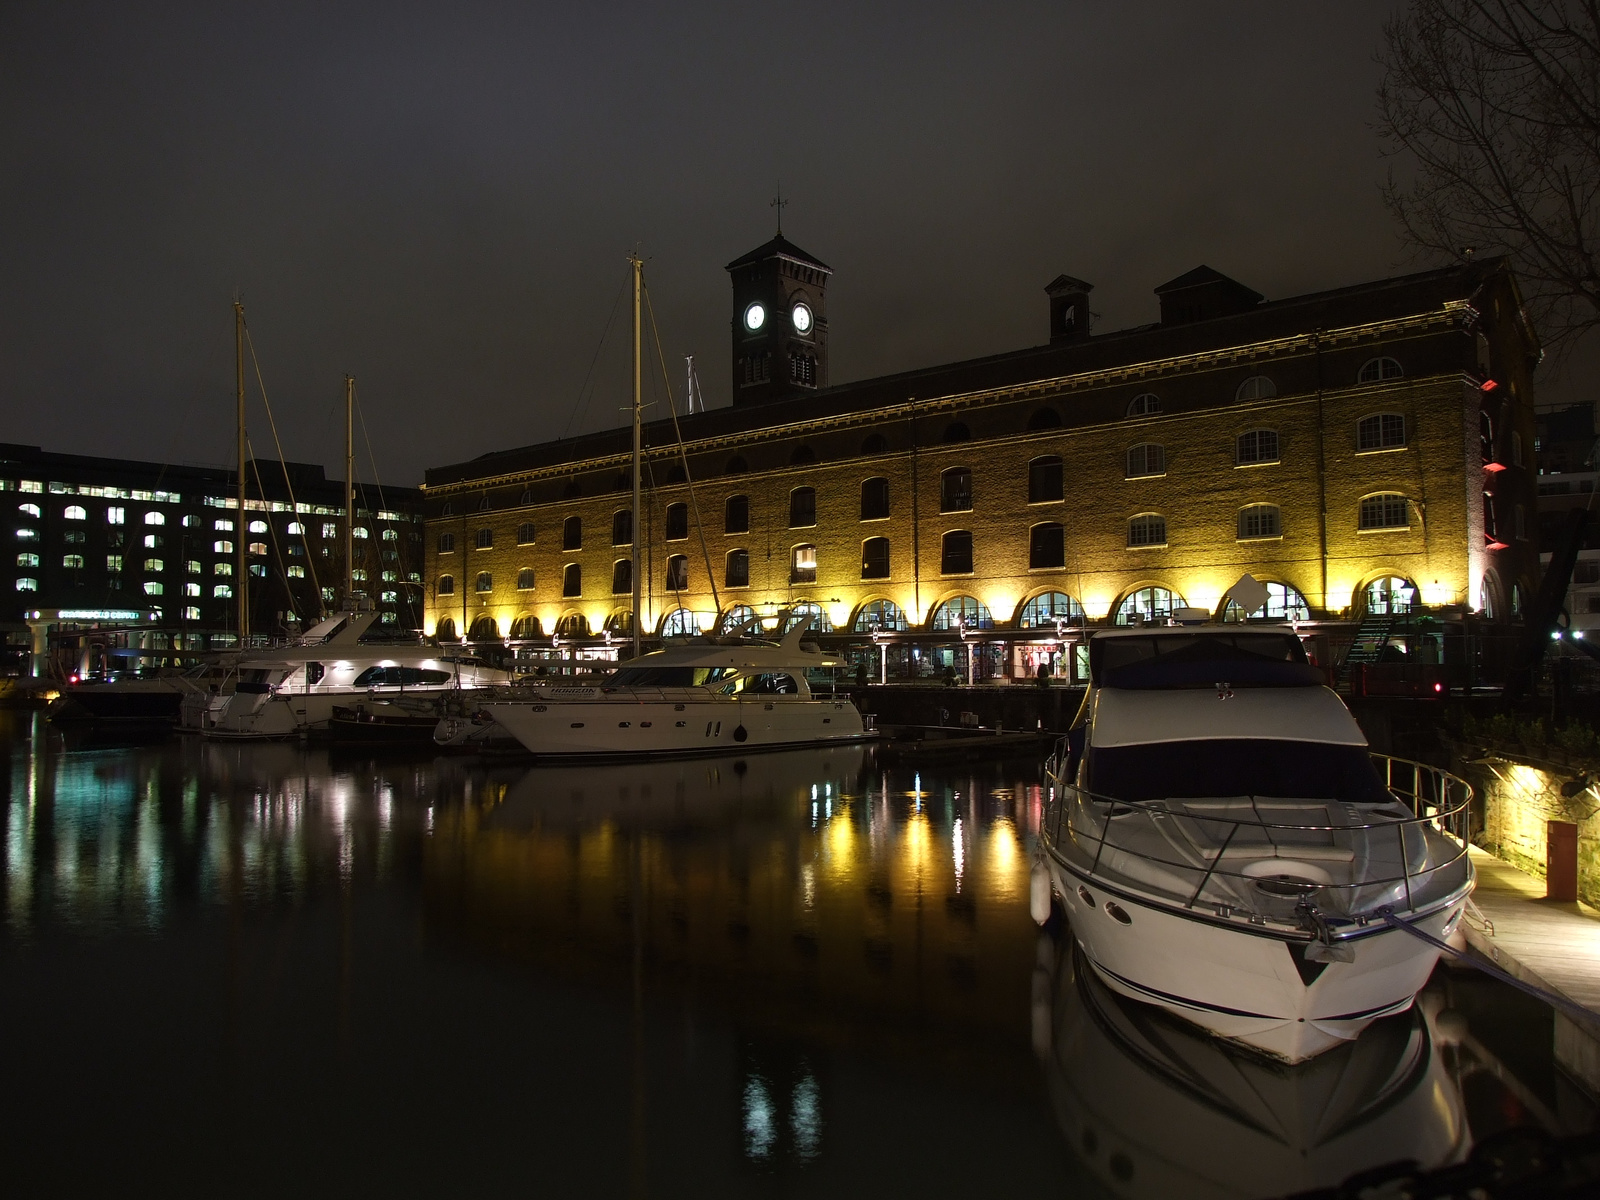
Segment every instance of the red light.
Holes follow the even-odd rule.
[[[1484,464],[1483,470],[1492,473],[1497,473],[1506,469],[1505,465],[1495,462],[1489,462]]]
[[[1499,540],[1488,539],[1486,549],[1493,551],[1503,550],[1509,548],[1509,544],[1498,541]]]
[[[1480,390],[1484,393],[1490,393],[1497,389],[1499,385],[1497,381],[1491,378],[1480,384]]]
[[[1443,689],[1442,683],[1437,682],[1433,685],[1433,689],[1436,694],[1442,693]]]
[[[78,674],[74,673],[69,678],[69,682],[74,685],[80,683],[80,678]]]

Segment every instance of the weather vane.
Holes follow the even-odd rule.
[[[782,208],[789,202],[781,198],[781,180],[777,187],[777,193],[773,200],[769,203],[769,207],[776,209],[777,213],[777,233],[780,237],[782,232],[781,225]]]

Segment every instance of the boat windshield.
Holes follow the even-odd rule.
[[[621,667],[604,680],[604,687],[700,687],[709,686],[733,672],[733,668],[682,666],[652,666],[648,667]]]
[[[1291,799],[1326,799],[1365,804],[1381,804],[1393,801],[1374,768],[1367,747],[1316,742],[1263,739],[1213,739],[1089,748],[1086,789],[1101,797],[1132,802],[1246,796]]]

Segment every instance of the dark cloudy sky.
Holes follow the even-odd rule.
[[[1203,261],[1275,298],[1411,269],[1379,197],[1386,166],[1371,127],[1383,4],[1163,3],[532,4],[528,3],[105,4],[0,2],[0,439],[69,451],[189,462],[227,462],[233,434],[231,293],[241,291],[288,456],[332,465],[340,460],[342,373],[355,374],[384,481],[416,483],[427,466],[615,422],[627,391],[620,323],[580,411],[573,411],[636,242],[642,249],[673,377],[694,352],[712,405],[729,400],[727,263],[771,235],[775,181],[789,198],[784,232],[836,270],[828,297],[835,382],[1044,341],[1045,283],[1061,270],[1092,280],[1102,330],[1154,319],[1152,287]],[[270,455],[270,432],[255,417],[254,446]]]

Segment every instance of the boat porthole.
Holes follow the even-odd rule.
[[[1122,907],[1112,901],[1107,901],[1104,906],[1105,910],[1112,918],[1125,925],[1131,926],[1133,920]]]
[[[1077,889],[1077,895],[1084,904],[1090,908],[1096,907],[1096,901],[1090,892],[1084,887],[1080,885]]]
[[[584,722],[571,722],[571,728],[578,729],[584,727]]]
[[[649,721],[640,721],[640,728],[648,728],[652,727],[653,723]]]
[[[680,728],[686,727],[686,721],[679,721],[675,722],[675,727]]]
[[[618,723],[618,728],[629,728],[631,722],[623,721]]]
[[[531,711],[538,713],[541,713],[547,711],[547,706],[543,705],[533,705]]]
[[[735,728],[732,735],[735,741],[743,743],[748,738],[748,732],[742,724]]]

